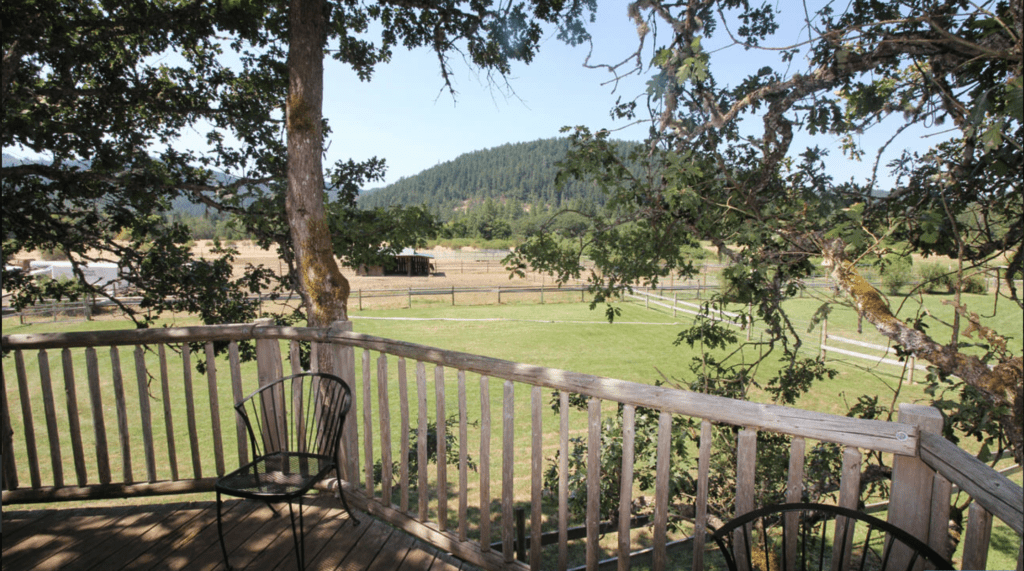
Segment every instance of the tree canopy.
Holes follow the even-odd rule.
[[[573,143],[560,177],[597,181],[608,194],[607,209],[593,218],[586,240],[565,240],[551,231],[532,238],[507,260],[513,270],[529,265],[557,273],[562,280],[585,277],[600,303],[638,284],[652,284],[672,273],[693,273],[680,248],[697,240],[709,240],[731,264],[724,274],[729,284],[709,305],[748,314],[769,331],[764,340],[745,341],[707,318],[680,333],[679,343],[736,349],[723,359],[697,358],[684,385],[691,389],[743,398],[751,387],[760,386],[779,404],[791,404],[817,380],[835,374],[821,361],[798,352],[808,334],[793,325],[782,303],[800,292],[803,281],[824,264],[851,305],[906,355],[912,354],[930,365],[937,405],[945,409],[948,435],[969,434],[985,441],[985,449],[1012,451],[1019,463],[1024,453],[1024,369],[1021,357],[1006,350],[1006,337],[1021,332],[993,331],[959,297],[960,286],[973,275],[986,274],[1003,279],[1000,294],[1024,309],[1015,281],[1021,280],[1024,213],[1022,194],[1022,28],[1024,17],[1020,0],[939,3],[924,1],[778,4],[728,0],[640,1],[630,4],[628,12],[638,31],[637,51],[618,63],[602,64],[617,81],[633,74],[647,77],[647,90],[613,110],[624,121],[650,121],[651,133],[644,147],[625,157],[609,144],[611,133],[582,126],[570,130]],[[912,323],[895,318],[887,299],[858,274],[858,264],[886,266],[912,255],[944,255],[954,260],[956,322],[944,325],[923,315]],[[829,150],[822,142],[841,141],[839,152],[862,165],[857,176],[843,179],[825,166]],[[850,414],[888,417],[894,413],[878,406],[857,406]],[[767,453],[778,445],[762,434],[758,450]],[[880,149],[861,147],[870,134],[881,139]],[[583,268],[583,255],[597,263],[594,273]]]
[[[83,281],[82,264],[99,260],[120,262],[129,282],[145,295],[144,309],[153,312],[181,307],[198,308],[206,322],[248,321],[257,308],[245,295],[275,287],[300,291],[307,319],[317,325],[344,317],[348,287],[334,260],[334,254],[361,262],[422,241],[435,227],[422,208],[382,208],[359,213],[354,206],[358,189],[383,175],[384,160],[342,161],[325,171],[320,160],[331,129],[322,118],[323,60],[328,56],[352,68],[364,81],[399,48],[433,50],[444,82],[450,87],[450,55],[461,54],[472,64],[504,76],[515,61],[531,62],[546,26],[556,25],[561,40],[573,43],[588,38],[584,28],[594,0],[538,0],[514,3],[298,0],[290,2],[140,0],[126,3],[106,0],[18,0],[3,3],[3,148],[30,152],[40,159],[2,167],[4,262],[22,251],[37,248],[59,252],[72,261]],[[277,244],[289,270],[285,277],[254,267],[240,280],[223,271],[232,253],[212,262],[191,258],[184,227],[160,216],[179,195],[230,214],[264,245]],[[5,288],[14,289],[17,306],[51,296],[77,295],[77,289],[50,283],[46,288],[20,274],[5,275]],[[205,138],[203,148],[187,147],[194,132]],[[126,307],[145,326],[155,313],[136,314]],[[329,201],[324,193],[325,178],[334,190]]]

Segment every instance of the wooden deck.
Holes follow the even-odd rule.
[[[215,501],[37,510],[3,509],[2,570],[53,569],[67,570],[110,569],[209,570],[224,568],[216,527],[216,505]],[[307,569],[449,571],[474,568],[364,513],[355,513],[361,524],[354,526],[332,495],[321,495],[325,499],[309,498],[304,509]],[[263,504],[256,501],[225,500],[225,536],[233,569],[296,569],[296,561],[286,504],[279,508],[277,517]]]

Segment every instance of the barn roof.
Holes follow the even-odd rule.
[[[434,256],[429,254],[421,253],[416,252],[414,248],[405,248],[396,256],[403,257],[414,257],[433,258]]]

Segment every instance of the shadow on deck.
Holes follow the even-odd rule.
[[[2,570],[45,569],[77,570],[96,569],[120,569],[201,570],[224,569],[217,533],[215,501],[37,510],[4,510]],[[332,494],[306,498],[305,516],[307,569],[450,571],[475,568],[368,515],[357,512],[361,524],[353,525]],[[225,536],[233,569],[295,569],[296,563],[286,506],[282,506],[277,517],[263,504],[253,501],[231,500],[225,502]]]

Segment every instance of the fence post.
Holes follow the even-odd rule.
[[[893,460],[892,481],[888,514],[888,521],[928,544],[932,510],[932,495],[936,473],[917,456],[896,455]],[[943,425],[942,414],[936,409],[928,406],[908,404],[900,404],[898,422],[917,426],[920,432],[941,433]],[[894,547],[891,560],[896,567],[906,567],[911,553],[904,547],[899,545],[900,549]]]
[[[452,306],[455,306],[455,288],[456,287],[452,286],[451,295],[451,302]]]
[[[827,337],[828,319],[827,314],[822,321],[822,330],[820,340],[820,359],[824,362],[826,359],[826,351],[825,349],[827,341]]]

